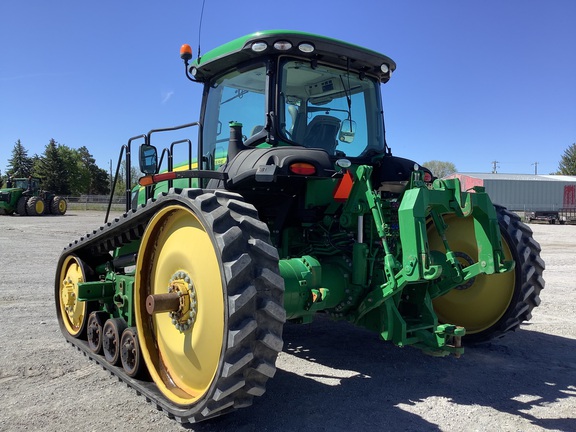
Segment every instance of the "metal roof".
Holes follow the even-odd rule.
[[[523,174],[488,173],[476,173],[458,172],[450,175],[450,177],[460,175],[485,180],[508,180],[531,181],[550,181],[565,182],[576,183],[576,176],[556,175],[545,175]]]

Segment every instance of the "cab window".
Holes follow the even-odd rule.
[[[378,150],[384,147],[381,111],[379,104],[379,84],[369,77],[360,77],[354,73],[322,65],[313,65],[306,61],[286,60],[281,69],[280,131],[284,138],[297,144],[315,148],[322,148],[332,155],[354,157],[362,156],[370,149]]]
[[[230,72],[216,79],[209,83],[207,100],[203,123],[203,148],[205,169],[215,169],[226,162],[229,136],[229,122],[240,122],[243,126],[242,130],[245,139],[261,130],[265,122],[265,102],[266,70],[264,65],[259,64],[249,68]]]

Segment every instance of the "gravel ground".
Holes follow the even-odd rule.
[[[53,282],[57,260],[64,246],[103,223],[103,212],[70,212],[62,217],[0,217],[0,430],[85,431],[117,430],[122,431],[160,430],[167,431],[347,431],[351,430],[414,431],[576,431],[576,292],[574,278],[576,271],[576,226],[532,225],[535,237],[542,247],[542,256],[546,263],[546,289],[541,293],[542,305],[534,311],[532,320],[515,333],[487,345],[469,348],[462,358],[432,358],[415,349],[401,349],[379,341],[375,335],[349,325],[319,320],[308,326],[286,325],[284,334],[285,346],[277,361],[278,371],[267,387],[267,393],[250,407],[205,423],[183,426],[170,419],[66,343],[57,325],[53,295]]]

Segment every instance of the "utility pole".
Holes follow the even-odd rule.
[[[536,175],[538,174],[537,169],[537,165],[538,167],[539,162],[535,162],[532,164],[534,167],[534,174]]]
[[[493,161],[492,162],[492,167],[493,165],[492,172],[493,173],[497,173],[498,164],[499,162],[495,160]]]

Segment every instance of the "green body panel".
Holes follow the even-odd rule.
[[[0,190],[0,213],[6,213],[6,214],[15,212],[16,210],[17,203],[25,190],[18,188],[5,188]]]
[[[309,322],[317,311],[339,309],[343,308],[343,304],[346,300],[345,295],[349,285],[347,278],[343,278],[342,274],[347,272],[348,268],[344,262],[340,263],[337,259],[325,259],[322,264],[310,255],[297,258],[280,260],[280,273],[284,279],[285,287],[284,304],[288,319],[298,320],[300,322]]]
[[[13,214],[16,210],[18,201],[23,195],[30,196],[38,196],[40,192],[39,187],[39,179],[36,178],[32,179],[32,183],[30,186],[29,183],[28,178],[14,178],[12,181],[12,187],[8,188],[0,189],[0,214]]]

